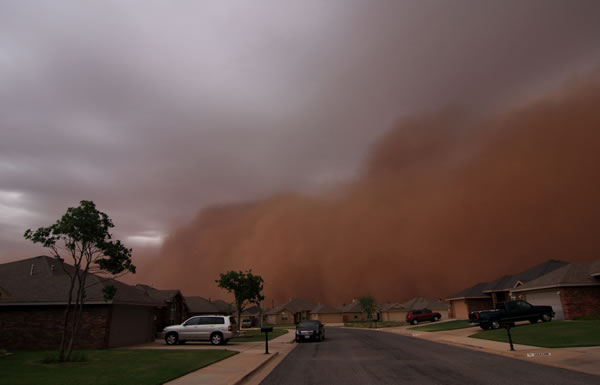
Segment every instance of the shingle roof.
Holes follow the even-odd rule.
[[[453,295],[445,300],[449,300],[463,298],[487,298],[490,296],[485,294],[494,291],[504,291],[513,289],[519,282],[525,283],[537,278],[552,271],[562,267],[568,264],[567,262],[551,259],[529,269],[514,275],[506,275],[494,281],[485,283],[479,283],[473,286]]]
[[[407,311],[409,310],[400,303],[387,303],[381,305],[380,310],[384,312],[389,311]]]
[[[487,298],[490,297],[482,293],[482,290],[490,283],[482,282],[463,290],[453,295],[446,299],[447,300],[463,298]]]
[[[593,286],[600,285],[600,279],[593,274],[597,272],[598,260],[592,263],[572,263],[550,272],[538,278],[520,286],[512,291],[517,292],[545,288],[567,286]]]
[[[251,316],[257,315],[260,313],[260,309],[255,305],[245,309],[242,313],[242,315]]]
[[[72,275],[76,268],[68,264],[47,256],[36,257],[8,263],[0,264],[0,283],[3,293],[0,297],[0,305],[57,304],[66,304],[71,280],[65,270]],[[116,280],[102,277],[89,272],[86,281],[86,304],[103,303],[124,304],[154,306],[161,306],[162,302],[155,299],[133,287]],[[103,287],[113,285],[117,290],[112,300],[104,301]]]
[[[316,306],[309,301],[299,298],[294,298],[286,303],[275,307],[265,312],[266,315],[277,314],[285,310],[289,311],[293,313],[301,312],[310,311]]]
[[[411,310],[428,308],[429,309],[447,309],[448,305],[445,303],[437,300],[421,297],[416,297],[402,304],[401,305],[405,308]]]
[[[336,313],[340,313],[343,311],[339,308],[337,308],[329,306],[325,304],[318,304],[318,305],[314,307],[311,311],[311,313],[316,314]]]
[[[519,282],[524,283],[528,282],[557,269],[567,265],[569,263],[562,261],[550,259],[529,269],[514,275],[508,275],[490,283],[490,285],[483,290],[483,292],[500,291],[505,291],[513,289]]]
[[[207,299],[203,297],[197,296],[186,296],[185,299],[186,304],[190,313],[197,313],[214,314],[225,313],[228,311],[222,308],[221,304],[217,305],[216,301],[214,302]]]
[[[179,294],[181,294],[179,290],[176,289],[162,290],[154,288],[148,285],[140,284],[136,284],[136,288],[142,292],[157,300],[165,302],[165,303],[170,302]]]

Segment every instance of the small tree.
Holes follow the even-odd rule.
[[[119,240],[113,241],[109,229],[114,226],[110,218],[104,213],[97,210],[94,202],[82,200],[79,207],[68,208],[65,214],[51,226],[41,227],[34,231],[28,229],[23,236],[35,243],[39,243],[52,251],[53,256],[62,262],[64,255],[70,256],[73,261],[74,269],[68,269],[61,263],[63,270],[70,278],[70,287],[67,296],[67,305],[65,310],[59,352],[59,361],[70,360],[73,344],[79,329],[84,304],[86,296],[85,289],[86,280],[88,273],[99,272],[105,272],[114,275],[125,271],[135,273],[135,268],[131,260],[131,249],[127,249]],[[116,293],[114,286],[106,286],[103,291],[105,300],[112,299]],[[70,325],[70,339],[66,346],[67,331]]]
[[[241,325],[241,314],[249,304],[255,304],[260,307],[260,302],[265,298],[262,294],[263,286],[264,281],[261,276],[252,274],[252,269],[245,272],[241,271],[230,271],[220,274],[220,278],[216,281],[219,287],[234,293],[238,325]]]
[[[376,304],[374,298],[371,296],[362,296],[358,298],[358,300],[361,308],[363,312],[367,314],[367,318],[371,321],[372,320],[372,316],[375,311]]]

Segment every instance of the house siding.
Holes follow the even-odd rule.
[[[342,323],[343,321],[342,313],[311,313],[310,318],[314,320],[318,320],[322,323],[325,324]]]
[[[451,300],[451,310],[452,316],[456,319],[468,319],[469,313],[473,311],[485,310],[493,308],[493,305],[491,297],[489,298],[469,298],[458,300]]]
[[[55,349],[59,347],[64,318],[64,306],[1,306],[0,311],[0,346],[11,349]],[[80,329],[74,344],[74,348],[81,348],[94,349],[107,347],[109,328],[109,305],[86,305],[82,314]]]
[[[577,317],[594,316],[600,315],[600,286],[588,286],[586,287],[561,287],[560,290],[561,303],[563,308],[565,319],[569,320]]]

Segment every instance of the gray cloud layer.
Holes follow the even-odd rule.
[[[153,2],[55,2],[2,1],[0,9],[0,259],[9,260],[34,250],[20,237],[26,228],[47,225],[80,199],[92,199],[115,220],[118,235],[133,242],[162,235],[173,224],[190,217],[205,205],[261,197],[283,190],[305,190],[352,177],[371,143],[401,116],[456,105],[483,110],[516,103],[600,62],[600,4],[596,1],[518,1],[498,2],[462,1],[309,1],[285,2],[271,1]]]

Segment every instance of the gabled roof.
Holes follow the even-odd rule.
[[[507,291],[516,287],[518,283],[526,283],[550,272],[567,265],[569,263],[562,261],[550,259],[529,269],[514,275],[508,275],[490,283],[483,291],[485,293],[489,293],[493,291]]]
[[[318,304],[318,305],[314,307],[311,311],[312,314],[317,314],[336,313],[340,313],[343,311],[339,308],[337,308],[329,306],[325,304]]]
[[[551,259],[529,269],[514,275],[506,275],[494,281],[486,283],[482,282],[453,295],[445,300],[451,300],[467,298],[490,298],[489,292],[498,291],[506,291],[515,288],[518,284],[528,282],[550,272],[568,264],[567,262]]]
[[[155,299],[159,301],[162,301],[166,303],[171,303],[178,294],[181,295],[180,291],[176,289],[164,290],[156,289],[151,286],[142,284],[136,284],[136,288],[142,292]]]
[[[489,298],[491,297],[482,293],[485,287],[490,283],[482,282],[463,290],[453,295],[445,300],[450,300],[466,298]]]
[[[599,261],[591,263],[572,263],[550,272],[536,279],[524,284],[513,290],[515,292],[528,291],[547,288],[570,286],[596,286],[600,285],[600,278],[595,275]]]
[[[431,309],[447,309],[448,305],[445,303],[437,300],[421,297],[416,297],[400,305],[409,310],[422,309],[426,308]]]
[[[0,264],[0,280],[3,293],[0,297],[0,305],[66,304],[70,283],[69,274],[74,274],[76,270],[73,266],[51,257],[45,256],[36,257],[8,263]],[[123,304],[161,307],[163,303],[142,292],[134,287],[113,279],[103,277],[89,272],[86,281],[86,295],[85,304]],[[110,285],[114,286],[117,290],[113,299],[105,302],[103,288]]]
[[[287,310],[288,311],[294,313],[310,311],[316,306],[309,301],[299,298],[293,298],[286,303],[275,307],[265,312],[265,315],[277,314]]]
[[[185,296],[184,299],[190,313],[218,314],[229,313],[231,306],[224,301],[220,300],[212,301],[203,297],[197,296]]]
[[[380,309],[382,312],[395,311],[408,311],[408,309],[404,307],[401,303],[387,303],[381,305]]]

